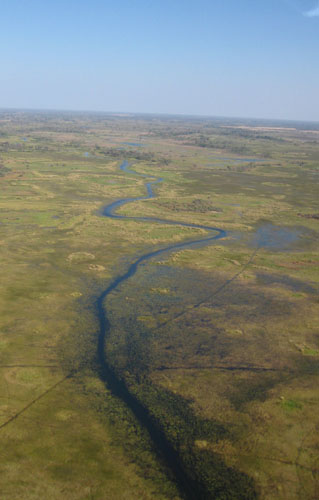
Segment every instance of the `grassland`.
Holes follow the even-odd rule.
[[[319,487],[318,442],[319,314],[318,287],[319,277],[318,224],[319,129],[314,125],[250,123],[192,119],[76,114],[1,112],[0,117],[1,231],[0,366],[1,498],[101,499],[180,498],[180,493],[166,465],[158,457],[151,440],[123,402],[114,397],[100,378],[96,356],[98,329],[95,300],[115,276],[126,270],[130,262],[146,251],[205,235],[205,231],[149,222],[105,219],[98,214],[102,206],[120,198],[143,196],[145,191],[143,178],[119,171],[120,162],[127,158],[137,172],[164,178],[156,188],[157,198],[125,205],[118,211],[124,215],[156,217],[219,227],[227,231],[227,237],[213,244],[166,254],[148,263],[106,300],[112,326],[106,345],[105,358],[134,395],[142,402],[184,461],[213,498],[316,499]]]

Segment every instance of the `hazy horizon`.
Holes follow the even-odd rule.
[[[132,116],[149,116],[185,118],[191,118],[219,120],[228,120],[248,122],[253,121],[272,123],[300,123],[319,124],[319,120],[287,119],[283,118],[269,117],[269,118],[254,116],[238,116],[224,115],[198,114],[155,112],[150,111],[148,112],[133,111],[105,110],[83,109],[41,108],[28,108],[0,107],[0,112],[14,112],[37,113],[62,113],[97,114],[128,117]]]

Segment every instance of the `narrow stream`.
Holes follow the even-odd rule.
[[[97,305],[100,331],[98,341],[98,358],[100,366],[100,375],[114,396],[119,398],[129,407],[142,427],[147,430],[158,454],[174,476],[182,497],[195,500],[206,497],[199,494],[199,485],[189,477],[182,464],[179,456],[146,408],[129,390],[123,380],[118,377],[107,361],[105,354],[105,344],[111,326],[108,317],[108,313],[105,304],[105,299],[124,282],[134,275],[141,264],[164,253],[193,246],[206,244],[225,237],[227,232],[219,228],[170,220],[148,217],[135,217],[116,214],[116,209],[130,202],[154,198],[153,185],[163,181],[162,179],[138,173],[129,169],[129,163],[125,160],[119,168],[126,173],[155,179],[144,184],[148,195],[144,197],[120,199],[106,206],[101,210],[100,215],[111,218],[143,221],[202,229],[215,233],[214,235],[173,244],[144,254],[130,264],[126,272],[116,277],[97,299]]]

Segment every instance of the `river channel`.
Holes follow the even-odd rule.
[[[172,220],[148,217],[136,217],[117,214],[117,210],[122,206],[131,202],[151,199],[156,196],[153,186],[163,181],[163,179],[138,173],[130,169],[129,161],[124,161],[119,168],[125,173],[150,179],[145,184],[147,195],[142,197],[120,199],[102,208],[99,215],[115,219],[123,219],[144,222],[152,222],[160,224],[180,226],[204,230],[211,234],[207,236],[169,245],[143,254],[131,263],[123,274],[118,275],[100,295],[97,300],[97,308],[99,320],[98,357],[100,368],[100,376],[114,396],[122,400],[130,409],[141,426],[146,429],[160,458],[166,465],[174,477],[183,498],[195,500],[205,497],[199,494],[198,485],[194,480],[190,478],[182,464],[179,455],[167,439],[165,435],[147,409],[130,391],[123,380],[119,377],[108,363],[105,354],[106,341],[111,327],[108,317],[108,310],[105,302],[108,296],[127,280],[134,276],[141,264],[162,254],[198,245],[205,245],[222,238],[226,237],[226,232],[222,229],[210,226],[189,223]]]

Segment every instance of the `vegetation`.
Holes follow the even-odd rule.
[[[319,130],[315,125],[203,119],[189,119],[73,113],[29,113],[16,111],[0,113],[1,255],[3,269],[1,278],[0,365],[1,498],[104,499],[180,499],[184,492],[167,461],[134,413],[102,380],[97,354],[99,327],[96,303],[100,294],[142,254],[180,242],[207,236],[204,230],[131,219],[101,218],[101,207],[118,199],[145,196],[145,178],[119,170],[120,161],[129,160],[136,172],[163,178],[163,182],[153,187],[158,197],[122,205],[117,212],[131,217],[143,216],[218,227],[227,231],[227,236],[207,245],[197,245],[160,255],[141,265],[136,273],[110,294],[104,302],[110,324],[105,347],[105,359],[114,374],[144,410],[173,453],[197,498],[315,499],[318,488],[318,405],[319,351],[318,284],[319,280],[318,221]]]

